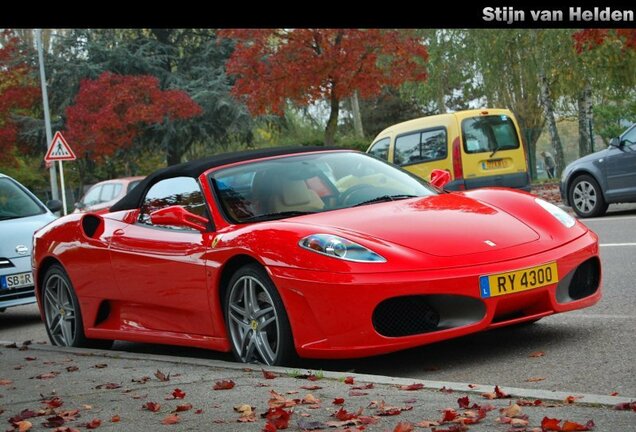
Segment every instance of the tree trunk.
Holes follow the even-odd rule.
[[[333,146],[335,143],[335,135],[337,131],[340,103],[339,99],[335,95],[335,90],[336,89],[332,88],[330,103],[331,108],[330,113],[325,131],[324,144],[326,146]]]
[[[353,120],[355,135],[360,138],[364,138],[364,133],[361,115],[359,104],[358,94],[355,90],[351,98],[351,103],[353,118]]]
[[[592,113],[592,108],[591,87],[589,83],[586,84],[578,96],[577,103],[578,101],[578,117],[579,139],[579,157],[582,157],[593,152],[592,138],[594,138],[590,135],[591,131]]]
[[[539,75],[540,95],[540,100],[543,107],[545,117],[553,149],[555,153],[556,172],[554,177],[558,178],[564,167],[564,156],[561,141],[558,132],[555,119],[553,103],[551,98],[549,84],[544,72],[542,70]]]

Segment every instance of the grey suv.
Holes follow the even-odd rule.
[[[563,202],[567,205],[571,206],[578,216],[583,218],[600,216],[605,213],[610,203],[636,202],[636,124],[634,124],[619,137],[613,138],[608,148],[591,154],[574,161],[567,166],[563,172],[560,185],[560,191]]]

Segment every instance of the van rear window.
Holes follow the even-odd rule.
[[[497,152],[495,151],[514,149],[519,148],[520,145],[515,126],[511,118],[505,115],[492,115],[488,116],[483,116],[473,117],[463,120],[462,125],[462,130],[464,147],[465,153]]]
[[[398,136],[395,141],[394,156],[394,164],[402,166],[417,163],[443,159],[447,158],[447,139],[446,130],[442,128],[436,128]]]

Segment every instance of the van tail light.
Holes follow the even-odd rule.
[[[463,169],[461,157],[461,146],[459,137],[456,137],[453,142],[452,151],[452,157],[454,180],[463,180]],[[463,184],[458,189],[464,189]]]

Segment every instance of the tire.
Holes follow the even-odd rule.
[[[55,264],[46,271],[43,281],[42,296],[42,305],[44,312],[44,320],[47,333],[52,344],[58,346],[78,347],[108,349],[112,346],[113,340],[89,339],[85,337],[80,306],[70,279],[66,273],[60,265]]]
[[[569,201],[573,209],[578,216],[582,218],[596,217],[604,214],[609,205],[605,202],[601,188],[595,179],[588,175],[581,175],[574,179],[569,189]]]
[[[233,275],[228,284],[224,300],[224,309],[227,332],[234,356],[237,361],[245,363],[262,363],[268,365],[289,365],[296,356],[290,324],[281,298],[275,286],[263,268],[256,264],[249,264],[242,267]]]

